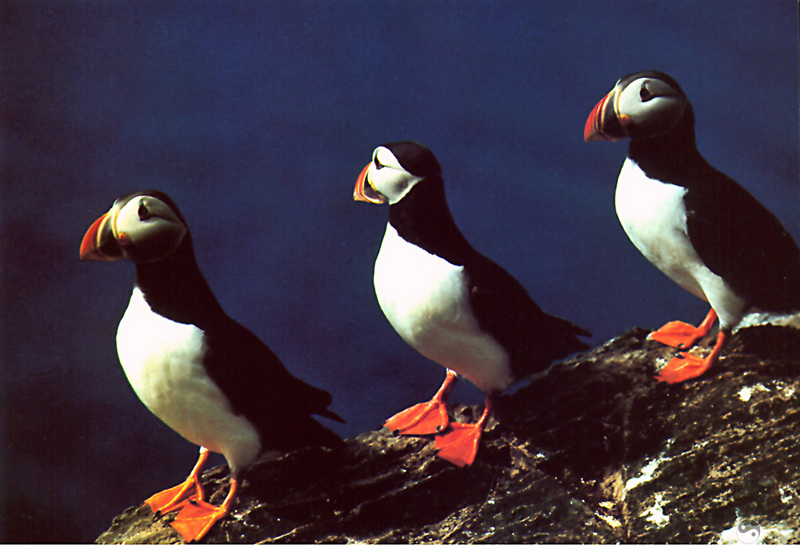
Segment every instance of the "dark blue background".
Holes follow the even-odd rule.
[[[196,449],[149,414],[132,392],[117,361],[113,336],[132,289],[132,265],[78,262],[78,247],[85,230],[119,195],[148,186],[165,190],[176,200],[192,228],[199,264],[226,310],[267,342],[295,374],[333,392],[335,410],[349,422],[331,427],[346,437],[378,427],[385,417],[433,393],[445,373],[404,345],[381,314],[372,289],[372,270],[388,209],[351,201],[354,180],[378,143],[411,138],[429,145],[442,165],[453,215],[473,245],[512,272],[544,309],[591,329],[595,345],[636,325],[655,328],[670,319],[700,320],[708,309],[649,265],[629,243],[615,217],[612,193],[627,144],[585,144],[582,137],[586,116],[620,76],[639,69],[665,70],[680,82],[696,107],[698,145],[710,162],[736,179],[774,211],[798,239],[798,5],[787,0],[717,1],[312,1],[3,2],[2,8],[2,149],[3,401],[3,540],[94,540],[117,512],[184,478],[195,460]],[[461,385],[454,400],[481,401],[473,387]]]

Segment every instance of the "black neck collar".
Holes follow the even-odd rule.
[[[205,330],[217,315],[225,315],[197,265],[190,236],[188,233],[177,250],[167,258],[152,263],[136,264],[136,284],[143,293],[147,302],[153,311],[173,321],[193,324]]]
[[[635,162],[645,173],[648,177],[679,185],[686,185],[699,168],[706,165],[696,146],[694,127],[694,115],[690,104],[679,123],[665,134],[649,138],[643,138],[631,139],[628,151],[628,157]]]
[[[456,226],[446,200],[442,176],[434,176],[420,181],[398,202],[390,206],[389,222],[403,239],[418,246],[431,253],[439,256],[456,265],[463,265],[470,252],[474,251]]]

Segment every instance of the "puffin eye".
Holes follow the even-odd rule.
[[[141,222],[148,219],[153,216],[143,201],[141,201],[138,208],[138,216]]]
[[[381,163],[380,162],[376,156],[374,159],[374,162],[376,169],[381,170],[379,169],[385,168],[383,167],[386,166]]]
[[[640,90],[640,97],[643,102],[647,102],[648,101],[655,96],[647,87],[646,84],[643,84]]]

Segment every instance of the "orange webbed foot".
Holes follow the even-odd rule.
[[[704,373],[718,360],[722,350],[725,345],[730,334],[723,329],[718,335],[715,345],[711,352],[707,357],[703,358],[690,353],[681,353],[672,358],[668,364],[654,377],[661,382],[677,383],[689,380],[698,377]]]
[[[151,509],[155,513],[164,514],[181,508],[189,501],[200,501],[202,494],[198,490],[195,485],[187,480],[186,482],[171,488],[159,492],[148,498],[145,502]]]
[[[437,451],[436,455],[441,458],[459,467],[463,467],[471,465],[474,461],[476,457],[481,436],[482,436],[482,424],[474,424],[452,423],[450,430],[443,434],[436,436],[435,441]]]
[[[703,321],[698,327],[683,322],[677,321],[669,322],[657,330],[651,333],[648,338],[669,346],[681,349],[687,349],[693,346],[708,334],[717,318],[717,314],[712,307]]]
[[[232,477],[230,490],[224,502],[218,507],[204,501],[188,501],[171,524],[181,535],[187,543],[202,539],[217,521],[221,520],[230,512],[230,508],[238,487],[238,480]]]
[[[690,353],[682,353],[672,358],[668,363],[655,377],[658,381],[673,384],[683,382],[698,377],[707,371],[711,365],[708,358],[702,358]]]
[[[433,399],[430,401],[418,404],[404,410],[385,421],[384,426],[403,435],[422,435],[439,433],[447,427],[449,423],[446,406],[437,400]]]
[[[181,508],[189,501],[204,501],[204,493],[199,478],[200,473],[209,456],[208,450],[201,446],[198,461],[185,481],[178,485],[155,494],[144,502],[151,508],[154,513],[161,514],[167,513]]]
[[[220,507],[216,507],[206,502],[187,502],[171,524],[181,535],[187,543],[199,540],[206,535],[216,522],[227,515],[228,510]]]
[[[403,435],[423,435],[439,433],[446,429],[449,423],[449,419],[445,402],[447,397],[458,379],[458,374],[448,368],[443,384],[430,401],[415,405],[401,412],[386,420],[384,426]]]
[[[450,429],[435,438],[435,443],[437,450],[437,456],[459,467],[469,466],[474,462],[484,427],[493,408],[493,397],[487,396],[483,413],[477,422],[473,424],[459,423],[452,423]]]
[[[678,321],[674,321],[666,324],[657,330],[652,332],[647,338],[675,348],[688,348],[696,344],[703,336],[698,329],[690,324]]]

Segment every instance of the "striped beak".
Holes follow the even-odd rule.
[[[584,138],[586,142],[601,141],[615,141],[626,137],[627,135],[616,113],[614,104],[616,99],[618,88],[616,87],[596,104],[586,121],[584,132]]]
[[[382,204],[386,202],[386,198],[376,190],[369,179],[368,173],[373,162],[371,162],[366,165],[358,176],[353,195],[354,200],[359,201],[367,202],[375,204]]]
[[[124,257],[119,243],[113,233],[112,224],[113,219],[112,214],[116,210],[113,210],[96,219],[89,228],[83,238],[80,249],[80,260],[108,261],[116,261]]]

